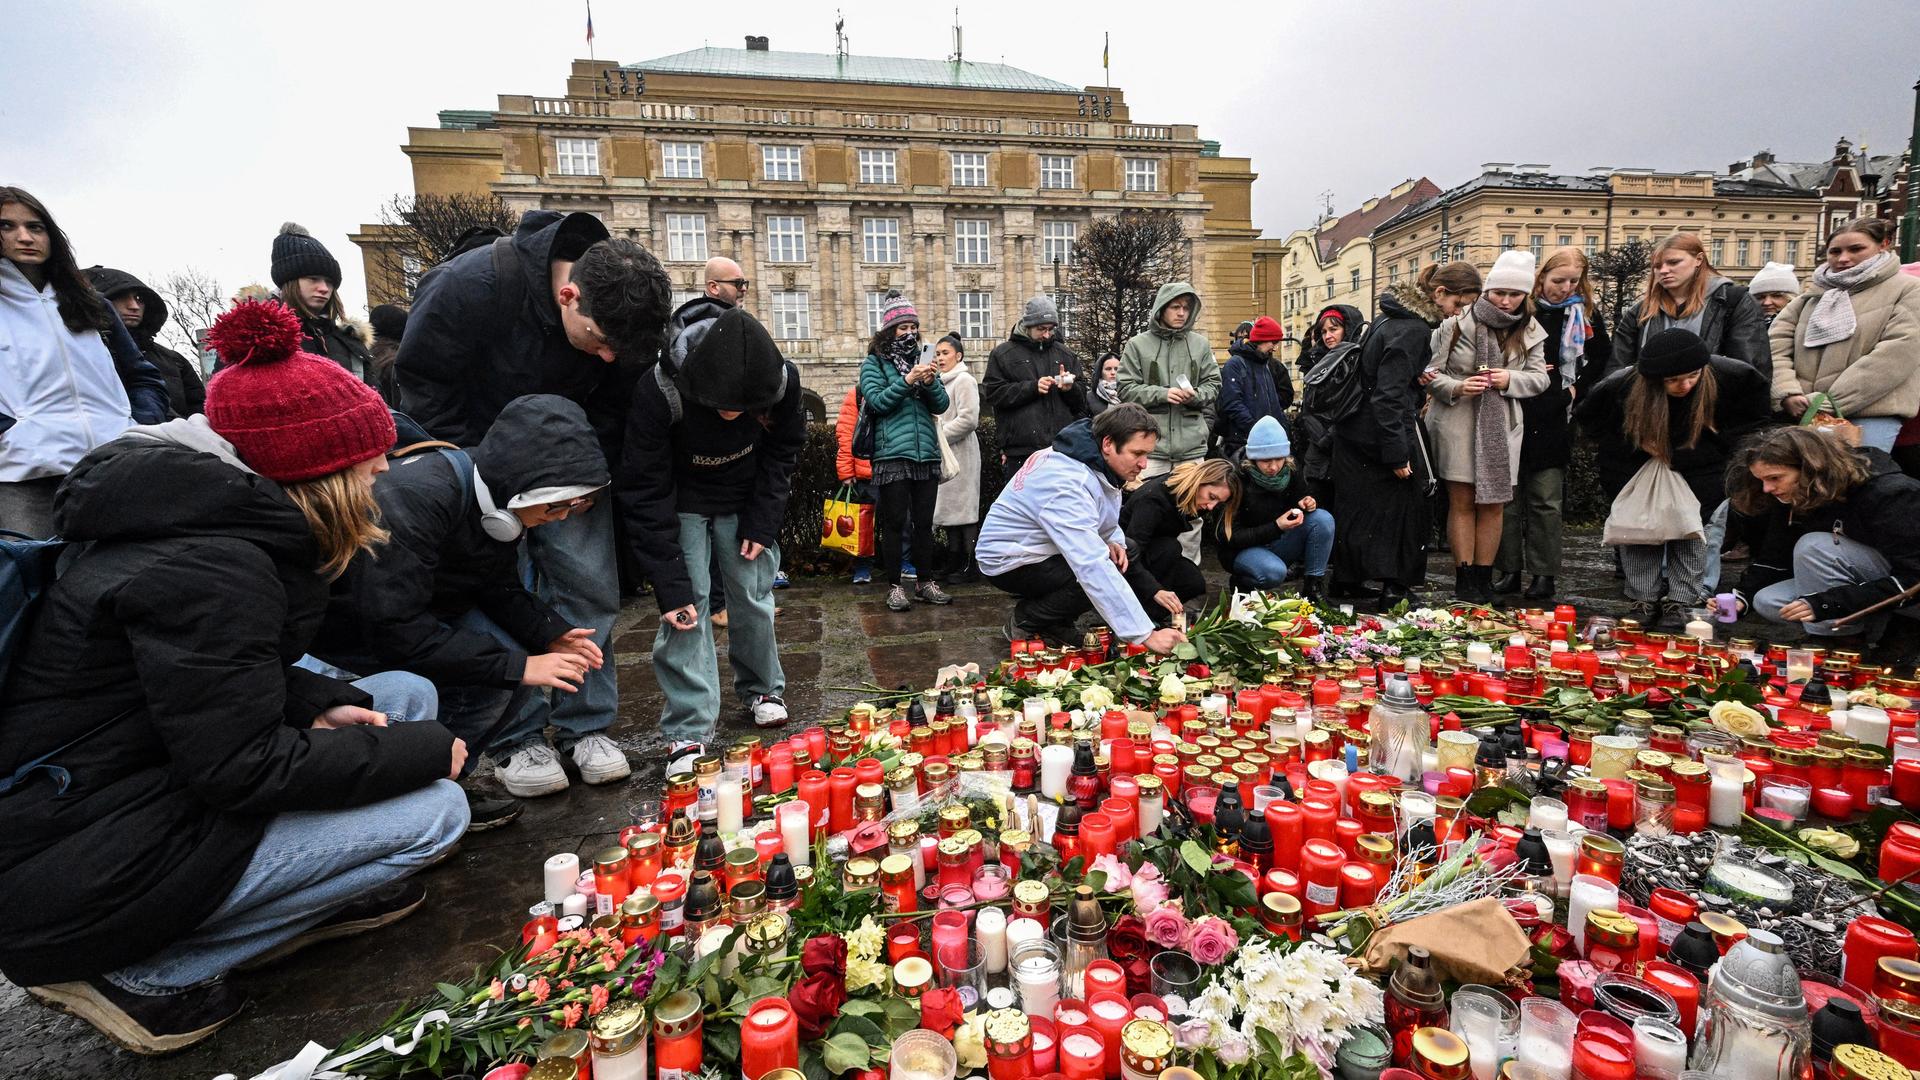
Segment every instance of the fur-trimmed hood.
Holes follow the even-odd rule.
[[[342,325],[354,335],[364,347],[371,347],[374,340],[374,335],[370,322],[366,319],[350,316],[342,319]]]
[[[1444,318],[1437,305],[1424,291],[1411,284],[1396,284],[1388,287],[1381,295],[1380,306],[1382,317],[1408,317],[1420,319],[1432,326],[1437,326]]]

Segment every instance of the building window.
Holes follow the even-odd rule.
[[[954,262],[963,265],[986,265],[990,263],[990,223],[986,220],[961,219],[954,222]]]
[[[883,312],[887,298],[887,290],[869,290],[866,294],[866,308],[869,337],[878,334],[883,318]]]
[[[1561,234],[1558,238],[1558,247],[1564,247],[1572,246],[1574,241],[1572,234]]]
[[[1074,173],[1074,158],[1069,155],[1041,155],[1040,160],[1041,188],[1046,189],[1070,189],[1075,186]]]
[[[763,179],[770,181],[802,181],[801,147],[794,145],[763,145]]]
[[[669,261],[704,262],[708,257],[706,214],[666,214],[667,256]]]
[[[1126,158],[1124,168],[1125,190],[1132,192],[1155,192],[1159,191],[1158,172],[1158,160],[1149,158]]]
[[[702,178],[704,174],[703,165],[702,144],[695,142],[662,142],[661,146],[662,164],[662,176],[668,178]]]
[[[703,295],[700,291],[674,289],[671,293],[671,299],[672,309],[676,311],[685,304]]]
[[[1077,222],[1047,221],[1042,224],[1042,263],[1047,264],[1059,263],[1068,265],[1072,262],[1074,246],[1077,240]]]
[[[778,340],[801,340],[811,337],[809,293],[802,291],[776,290],[771,293],[772,336]]]
[[[797,216],[772,216],[767,219],[767,260],[776,263],[803,262],[807,258],[804,218]]]
[[[878,263],[896,263],[900,261],[900,218],[860,218],[861,257],[863,262]]]
[[[1771,239],[1761,241],[1761,256],[1762,262],[1773,262],[1775,253],[1775,241]]]
[[[556,152],[556,171],[559,176],[596,176],[600,174],[598,155],[598,143],[597,139],[557,138],[555,142]]]
[[[957,294],[957,306],[960,337],[970,340],[983,339],[991,337],[992,311],[992,293],[984,291],[962,291]]]
[[[1501,235],[1500,243],[1502,251],[1511,250],[1516,247],[1517,241],[1516,234],[1510,233],[1505,233]]]
[[[1453,243],[1452,253],[1451,257],[1452,261],[1464,261],[1466,258],[1466,246],[1465,242],[1462,241]]]
[[[1070,339],[1072,335],[1072,326],[1074,313],[1073,296],[1071,292],[1063,290],[1058,292],[1050,291],[1045,294],[1054,304],[1059,316],[1059,333]]]
[[[897,184],[897,151],[890,149],[862,149],[858,152],[859,170],[859,183],[889,185]]]
[[[1419,270],[1419,261],[1417,256],[1411,257],[1407,260],[1407,273],[1410,278],[1417,278]]]
[[[1750,265],[1751,241],[1745,238],[1741,238],[1737,242],[1736,248],[1737,252],[1737,265],[1744,266]]]
[[[1537,264],[1541,257],[1544,249],[1545,237],[1539,234],[1533,234],[1530,239],[1530,251],[1534,258]]]
[[[1716,238],[1711,241],[1710,248],[1710,260],[1716,267],[1725,264],[1725,240],[1721,238]]]
[[[982,152],[956,152],[951,155],[952,161],[952,185],[958,187],[983,187],[987,185],[987,155]]]
[[[1350,283],[1350,292],[1359,292],[1361,281],[1361,271],[1357,268],[1351,270]]]
[[[1590,234],[1586,237],[1585,246],[1585,254],[1591,260],[1597,253],[1599,243],[1599,239],[1596,235]]]
[[[1790,239],[1785,242],[1786,260],[1788,264],[1797,266],[1799,262],[1800,241],[1796,239]]]
[[[1334,277],[1330,275],[1325,278],[1326,300],[1331,301],[1334,294]]]
[[[1390,287],[1398,284],[1399,269],[1397,264],[1390,264],[1388,268],[1389,284]]]

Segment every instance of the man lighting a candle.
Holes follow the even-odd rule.
[[[1158,424],[1143,407],[1126,402],[1066,426],[1050,447],[1033,455],[1002,491],[984,519],[975,555],[978,566],[992,584],[1018,598],[1007,631],[1010,639],[1041,638],[1056,642],[1077,640],[1074,622],[1091,607],[1120,639],[1165,655],[1186,638],[1177,629],[1155,628],[1143,604],[1160,588],[1143,569],[1133,566],[1119,522],[1122,490],[1143,471],[1159,437]]]

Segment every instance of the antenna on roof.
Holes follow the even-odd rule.
[[[1329,189],[1320,193],[1319,198],[1323,207],[1323,212],[1321,220],[1324,221],[1333,217],[1332,210],[1334,202],[1334,195],[1333,191]]]
[[[962,32],[959,16],[959,9],[956,5],[954,12],[953,37],[953,52],[950,58],[951,63],[963,63]]]
[[[844,61],[848,54],[848,39],[844,32],[845,21],[842,13],[836,8],[835,36],[836,40],[836,55],[837,59]]]

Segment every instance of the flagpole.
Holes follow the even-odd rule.
[[[590,60],[597,60],[594,48],[594,37],[591,10],[591,0],[586,0],[587,26],[587,42],[589,46]]]
[[[1113,33],[1102,29],[1100,33],[1100,64],[1101,78],[1106,81],[1107,89],[1113,89]]]

